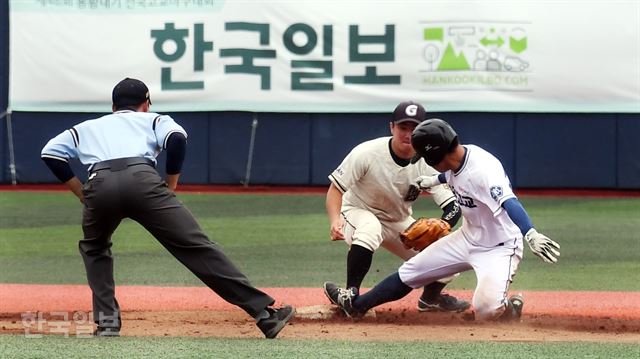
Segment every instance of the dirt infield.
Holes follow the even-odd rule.
[[[281,338],[363,340],[500,341],[581,341],[640,342],[640,292],[523,292],[525,303],[523,318],[518,324],[482,323],[469,320],[469,313],[454,314],[444,313],[419,313],[415,307],[419,293],[415,292],[399,301],[376,308],[376,315],[356,322],[346,318],[329,305],[320,288],[264,288],[266,292],[276,298],[278,304],[287,303],[296,306],[300,313],[281,334]],[[123,313],[123,336],[198,336],[244,338],[260,338],[261,334],[247,315],[236,307],[225,302],[205,287],[173,287],[119,286],[116,291]],[[71,335],[85,329],[87,324],[78,320],[87,316],[91,306],[89,287],[82,285],[36,285],[0,284],[0,333],[44,333],[60,333],[61,324],[70,329]],[[472,297],[470,291],[451,291],[451,293],[468,300]]]

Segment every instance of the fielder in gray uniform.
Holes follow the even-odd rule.
[[[412,187],[416,177],[438,174],[436,170],[422,162],[411,164],[410,160],[415,154],[411,141],[411,135],[416,125],[426,118],[426,112],[423,106],[411,100],[398,104],[391,117],[389,126],[392,136],[379,138],[364,142],[355,147],[329,177],[331,182],[326,198],[326,208],[330,223],[330,239],[343,240],[348,245],[346,290],[342,290],[337,302],[329,297],[334,304],[350,301],[358,295],[361,284],[371,265],[374,252],[381,246],[405,261],[419,253],[407,248],[401,243],[399,234],[415,221],[412,215],[412,206],[420,193],[417,187]],[[450,276],[426,285],[418,302],[418,311],[437,311],[460,312],[470,308],[469,303],[442,292],[444,286],[455,277]],[[442,217],[453,229],[461,215],[460,209],[451,190],[445,184],[429,189],[432,199],[443,210]],[[335,284],[326,281],[324,288],[326,294]]]
[[[119,336],[121,325],[120,309],[114,293],[113,261],[111,254],[111,237],[123,218],[130,218],[143,226],[175,257],[210,288],[228,302],[241,308],[256,320],[257,325],[267,338],[275,338],[296,312],[292,307],[272,308],[274,299],[251,285],[243,273],[230,261],[217,244],[210,241],[191,213],[174,195],[184,158],[187,133],[171,117],[149,112],[151,102],[147,86],[140,80],[126,78],[116,85],[112,93],[112,114],[78,124],[54,137],[42,149],[41,157],[52,171],[84,204],[82,223],[84,238],[78,244],[85,265],[89,285],[93,294],[94,321],[97,325],[95,336]],[[70,158],[76,158],[89,167],[89,178],[84,184],[75,176],[68,163]],[[163,149],[167,151],[166,176],[164,180],[155,172],[156,157]]]
[[[419,187],[426,189],[447,183],[454,192],[462,210],[463,223],[459,229],[440,239],[404,263],[398,270],[379,283],[368,292],[340,305],[347,314],[357,316],[376,306],[402,298],[415,289],[455,273],[472,270],[476,273],[477,282],[473,297],[474,316],[478,320],[517,320],[521,317],[525,299],[519,294],[508,297],[508,291],[523,255],[523,241],[527,242],[533,253],[547,263],[555,263],[559,254],[560,245],[537,231],[534,227],[526,211],[513,192],[510,181],[499,160],[491,154],[478,146],[460,144],[457,134],[449,124],[440,119],[428,119],[419,124],[413,131],[411,141],[416,153],[411,162],[424,162],[443,173],[418,177],[415,181]],[[337,300],[345,289],[333,286],[324,289],[330,298]]]

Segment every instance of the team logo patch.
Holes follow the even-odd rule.
[[[501,186],[492,186],[490,189],[490,193],[492,198],[496,201],[500,200],[499,199],[503,194],[503,190]]]
[[[417,105],[409,105],[405,110],[406,115],[412,117],[416,116],[418,107]]]

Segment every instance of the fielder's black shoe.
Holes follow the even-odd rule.
[[[293,317],[295,313],[295,309],[291,306],[287,305],[278,309],[266,308],[270,315],[268,318],[262,319],[256,323],[257,325],[264,334],[266,338],[271,339],[275,338],[278,334]]]
[[[354,287],[346,289],[338,287],[335,283],[329,282],[325,282],[323,285],[324,292],[328,299],[334,304],[339,306],[348,317],[353,318],[358,318],[362,316],[362,314],[356,311],[353,307],[352,302],[357,295],[357,288]]]
[[[96,330],[94,331],[93,336],[96,337],[119,337],[120,335],[120,330],[119,328],[109,327],[102,327],[98,326]]]
[[[445,293],[441,293],[433,300],[428,300],[423,298],[419,298],[417,307],[418,311],[423,312],[432,312],[436,311],[445,312],[462,312],[470,308],[470,303],[466,301],[455,298],[455,297]]]

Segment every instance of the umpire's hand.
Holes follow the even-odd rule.
[[[165,181],[167,184],[169,189],[173,192],[177,187],[178,181],[180,174],[174,174],[172,175],[167,175]]]

